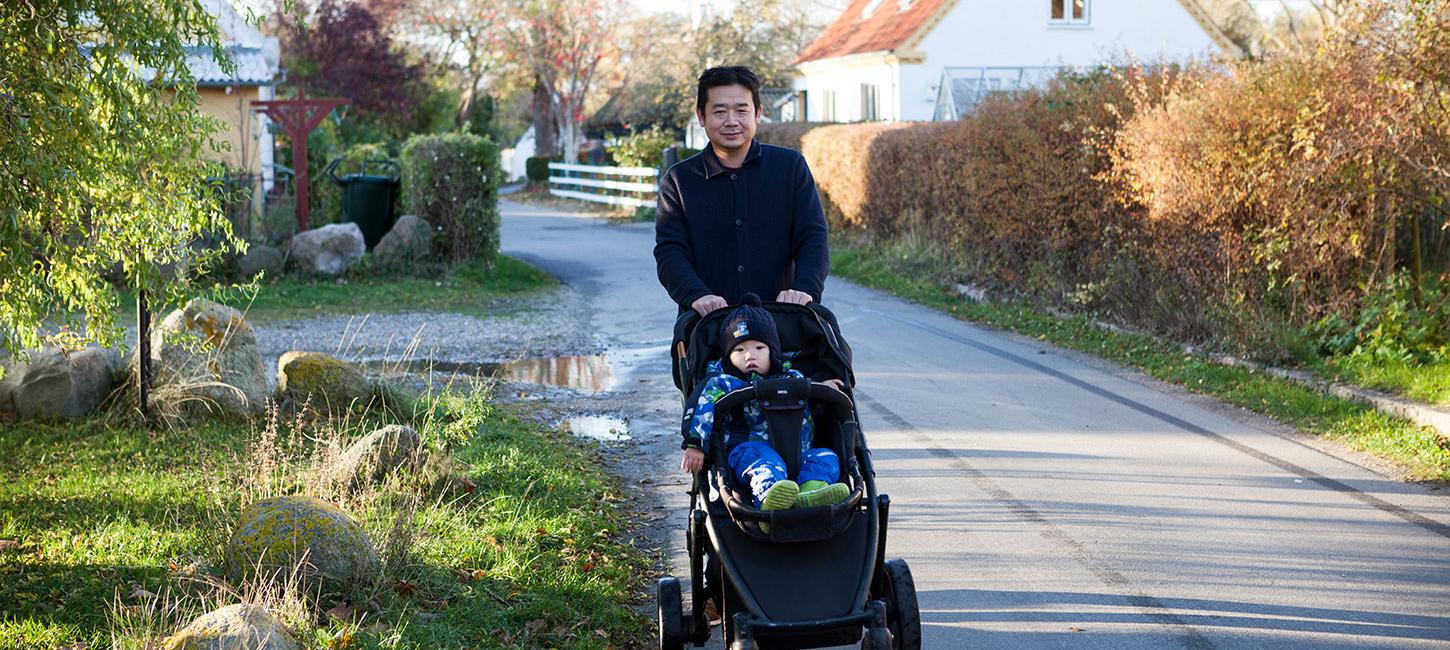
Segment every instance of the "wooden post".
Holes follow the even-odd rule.
[[[305,87],[299,87],[297,98],[288,100],[253,101],[251,107],[280,122],[292,143],[296,206],[299,232],[309,230],[309,188],[307,166],[307,138],[310,133],[333,108],[351,103],[345,98],[308,99],[305,94]]]
[[[139,407],[144,422],[149,426],[153,423],[149,407],[149,400],[152,378],[150,330],[150,316],[147,292],[144,288],[138,288],[136,304],[136,317],[138,336],[138,367],[137,376],[139,395]]]

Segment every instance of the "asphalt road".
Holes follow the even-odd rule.
[[[1126,370],[1028,339],[988,330],[834,278],[828,281],[824,301],[840,318],[844,335],[854,348],[861,423],[874,451],[879,487],[893,496],[889,552],[910,562],[918,587],[927,648],[1450,648],[1450,497],[1387,477],[1351,452],[1300,436],[1268,420],[1153,382]],[[592,335],[632,365],[632,376],[655,378],[618,392],[647,463],[658,475],[659,494],[682,529],[684,502],[674,426],[680,401],[670,382],[667,348],[675,310],[655,278],[651,224],[620,225],[504,201],[503,250],[547,268],[582,293],[592,309]],[[677,574],[685,574],[678,533],[671,541]]]

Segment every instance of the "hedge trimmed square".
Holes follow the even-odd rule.
[[[497,254],[500,240],[497,196],[500,168],[499,148],[487,139],[471,134],[416,135],[407,141],[402,152],[404,200],[408,210],[429,223],[434,231],[434,250],[442,257],[456,262],[478,257],[491,263]]]

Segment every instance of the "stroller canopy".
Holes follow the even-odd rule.
[[[792,362],[794,368],[813,380],[836,378],[855,386],[850,347],[840,335],[836,316],[826,308],[818,304],[801,305],[767,302],[762,305],[775,319],[783,356]],[[674,381],[677,388],[688,398],[706,377],[708,361],[722,358],[723,352],[720,348],[724,325],[733,309],[726,307],[701,318],[694,310],[681,315],[676,321],[671,349],[674,360]]]

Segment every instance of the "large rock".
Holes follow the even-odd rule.
[[[363,234],[357,224],[349,222],[328,225],[293,235],[289,245],[289,261],[304,272],[332,276],[340,275],[362,258],[366,250]]]
[[[43,418],[74,418],[91,414],[105,401],[115,387],[121,359],[116,352],[93,346],[69,353],[51,346],[32,352],[28,361],[7,365],[5,377],[0,382],[0,419],[7,420]]]
[[[246,580],[260,570],[266,578],[289,579],[297,570],[297,578],[306,592],[332,595],[347,599],[371,587],[379,573],[379,559],[373,544],[355,520],[332,504],[313,497],[285,496],[258,502],[243,510],[238,524],[224,550],[224,561],[228,571],[235,580]]]
[[[237,266],[239,274],[246,279],[250,279],[262,272],[265,279],[271,280],[280,276],[284,269],[284,258],[281,252],[274,247],[262,244],[254,244],[249,247],[247,252],[238,259]]]
[[[177,412],[190,415],[201,414],[233,415],[262,413],[268,396],[267,374],[254,332],[238,310],[197,297],[168,315],[151,333],[151,355],[153,366],[153,398],[174,405]]]
[[[426,260],[433,254],[433,230],[427,222],[413,215],[406,215],[399,218],[392,228],[378,243],[372,251],[373,258],[378,265],[387,268],[405,268]]]
[[[357,366],[323,353],[302,351],[290,351],[279,357],[277,383],[279,394],[294,405],[300,406],[305,403],[320,411],[339,413],[355,408],[364,408],[371,402],[374,392],[370,383]]]
[[[334,467],[334,476],[337,483],[349,490],[354,490],[370,485],[381,483],[393,472],[401,470],[406,471],[414,468],[421,441],[419,434],[410,427],[394,424],[377,430],[358,440],[343,453]]]
[[[167,640],[164,646],[165,650],[300,650],[299,646],[285,626],[265,608],[259,605],[236,604],[227,606],[198,617]]]

